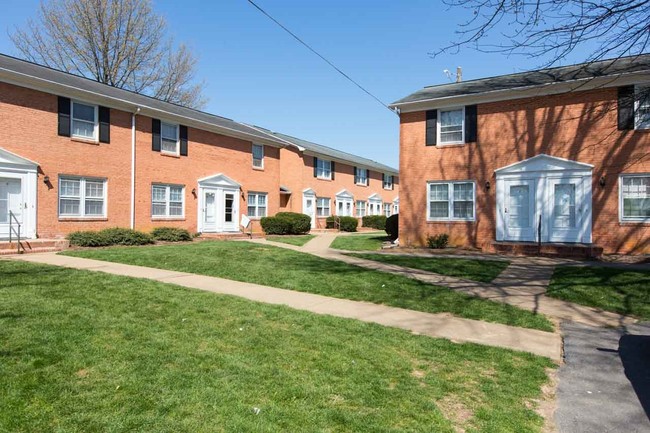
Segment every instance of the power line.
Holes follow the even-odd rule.
[[[380,104],[395,114],[397,113],[377,97],[349,76],[309,45],[259,6],[252,0],[246,0],[254,7],[284,30],[300,43],[324,61],[344,77]]]

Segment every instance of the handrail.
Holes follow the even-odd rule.
[[[539,217],[538,222],[537,236],[538,242],[538,254],[541,255],[541,241],[542,221],[542,216],[540,213]]]
[[[13,242],[12,241],[12,233],[16,233],[17,237],[17,253],[21,253],[21,247],[22,249],[21,240],[21,225],[13,211],[9,210],[9,243]],[[12,220],[14,220],[17,227],[17,231],[13,231],[16,230],[13,226]]]

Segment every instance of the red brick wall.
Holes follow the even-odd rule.
[[[494,173],[497,169],[542,153],[594,165],[592,190],[593,194],[593,219],[592,240],[595,245],[603,247],[606,253],[622,252],[633,253],[650,252],[650,223],[619,223],[618,206],[618,176],[622,173],[650,173],[650,131],[617,131],[617,88],[609,88],[568,94],[482,104],[478,106],[478,143],[453,146],[425,146],[425,112],[402,113],[400,129],[400,168],[401,178],[400,240],[403,245],[423,245],[428,234],[448,233],[452,244],[484,248],[495,239],[496,223],[496,185]],[[468,180],[476,180],[476,222],[427,222],[426,183],[433,180]],[[599,186],[599,179],[605,176],[605,187]],[[486,191],[485,181],[490,181],[492,187]]]

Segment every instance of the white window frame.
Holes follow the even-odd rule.
[[[318,158],[317,163],[316,171],[318,179],[331,180],[332,176],[332,161]],[[327,164],[327,169],[326,167],[325,163]]]
[[[99,120],[98,119],[98,105],[84,102],[79,100],[70,100],[70,136],[77,139],[94,141],[98,141]],[[81,135],[74,134],[74,124],[75,120],[74,115],[74,104],[86,105],[84,106],[94,107],[94,115],[93,136],[89,137]],[[76,120],[79,122],[91,123],[85,120]]]
[[[58,187],[57,212],[59,219],[105,219],[107,216],[107,211],[108,183],[106,178],[85,177],[69,175],[60,175],[58,178]],[[95,182],[101,182],[103,185],[103,195],[101,198],[103,205],[102,214],[94,214],[86,215],[85,209],[86,201],[86,181]],[[61,183],[66,180],[79,181],[79,196],[61,196]],[[61,214],[61,199],[70,199],[79,200],[79,214]],[[99,198],[95,197],[91,197],[90,200],[99,201]]]
[[[178,156],[180,155],[180,125],[175,123],[161,121],[161,132],[160,136],[161,142],[161,153]],[[176,138],[175,136],[176,144],[176,148],[174,152],[164,149],[164,144],[163,146],[164,139],[163,135],[164,125],[175,127],[176,131]],[[171,137],[166,137],[169,139]]]
[[[391,175],[384,173],[384,177],[383,188],[385,190],[392,190],[393,186],[393,180],[394,182],[393,175]],[[386,182],[387,179],[390,179],[390,182]]]
[[[151,219],[185,219],[185,189],[184,185],[173,184],[153,183],[151,187]],[[155,187],[165,187],[165,215],[154,215],[153,210],[154,203],[154,199],[153,192]],[[181,215],[170,215],[171,193],[171,188],[181,188],[181,195],[182,211]],[[163,203],[161,200],[156,203]]]
[[[252,146],[252,164],[253,168],[258,169],[264,169],[264,162],[265,158],[264,145],[253,143]],[[257,148],[261,148],[261,153],[262,155],[260,159],[256,159],[255,156],[255,149]],[[259,161],[258,165],[255,161]]]
[[[367,215],[367,202],[363,200],[357,200],[355,203],[355,214],[357,218],[361,218]]]
[[[640,113],[641,103],[641,93],[645,92],[646,99],[645,102],[648,106],[649,111],[650,109],[650,84],[646,84],[642,85],[635,85],[634,110],[634,119],[635,129],[640,130],[645,130],[650,129],[650,121],[647,126],[641,126],[641,117]]]
[[[248,192],[246,201],[248,217],[251,219],[260,219],[268,215],[268,193],[264,192]],[[259,201],[260,196],[264,196],[265,200],[265,204],[262,206]],[[255,203],[250,205],[250,198],[255,196]],[[255,208],[252,215],[249,208]],[[263,207],[264,211],[263,216],[260,211]]]
[[[436,130],[437,134],[437,139],[436,143],[440,146],[461,144],[465,144],[465,106],[460,107],[454,107],[442,108],[437,110],[437,126]],[[457,111],[461,110],[462,114],[461,129],[461,141],[455,141],[443,142],[441,138],[441,116],[442,112]]]
[[[623,198],[624,200],[623,184],[624,178],[645,177],[650,178],[650,173],[636,173],[632,174],[619,174],[619,222],[635,222],[650,223],[650,217],[625,217],[624,214]]]
[[[387,218],[391,216],[392,204],[387,202],[384,202],[383,205],[383,213]]]
[[[331,208],[331,198],[327,197],[317,197],[316,200],[316,216],[320,218],[324,218],[328,217],[332,215]],[[327,214],[321,214],[318,209],[323,209],[323,210],[327,209]],[[325,201],[322,203],[327,203],[327,206],[320,206],[321,200]]]
[[[367,186],[368,183],[369,171],[368,169],[360,168],[357,167],[357,172],[355,176],[355,184],[361,186]],[[364,177],[360,176],[361,171],[362,171],[366,172],[365,173]]]
[[[475,221],[476,217],[476,182],[471,180],[463,180],[461,181],[428,181],[426,188],[426,215],[427,221]],[[473,206],[472,216],[469,218],[460,218],[454,217],[453,209],[454,211],[453,185],[458,184],[468,184],[472,184]],[[446,184],[448,188],[448,217],[431,217],[430,212],[430,186],[435,184],[437,185]]]

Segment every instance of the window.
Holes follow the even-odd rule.
[[[626,221],[650,221],[650,174],[645,174],[641,175],[622,175],[620,183],[621,188],[620,199],[620,210],[621,220]]]
[[[474,193],[475,189],[474,182],[432,182],[428,184],[428,220],[474,220],[475,215],[474,202]]]
[[[356,202],[356,216],[358,217],[362,217],[366,216],[366,202],[364,201],[359,201],[361,200],[357,201]]]
[[[383,206],[384,210],[384,214],[386,217],[390,217],[391,215],[391,204],[389,203],[384,203]]]
[[[264,166],[264,149],[263,145],[253,144],[252,147],[253,167],[258,168],[263,168]]]
[[[152,217],[167,218],[182,218],[184,215],[184,186],[172,185],[154,184],[152,187]]]
[[[438,143],[443,144],[449,144],[464,143],[464,108],[457,108],[459,109],[443,110],[438,110],[439,136]]]
[[[330,216],[330,198],[324,198],[318,197],[317,200],[317,216],[320,217],[326,217]]]
[[[331,179],[331,161],[325,160],[323,160],[319,158],[317,161],[316,173],[318,178],[327,179]]]
[[[387,190],[392,190],[393,188],[393,176],[391,175],[384,174],[383,179],[383,188]]]
[[[97,113],[98,107],[94,105],[83,104],[83,103],[72,101],[71,130],[73,137],[95,140],[96,138],[97,122]]]
[[[174,154],[179,154],[179,129],[178,125],[161,122],[161,151],[164,152]]]
[[[59,217],[106,217],[106,180],[77,177],[59,177]]]
[[[362,185],[367,185],[368,183],[368,169],[362,169],[358,168],[356,169],[355,180],[355,184]]]
[[[267,216],[267,193],[249,192],[247,200],[248,206],[248,216],[252,218],[261,218]]]
[[[637,86],[635,89],[635,129],[650,129],[650,86]]]

